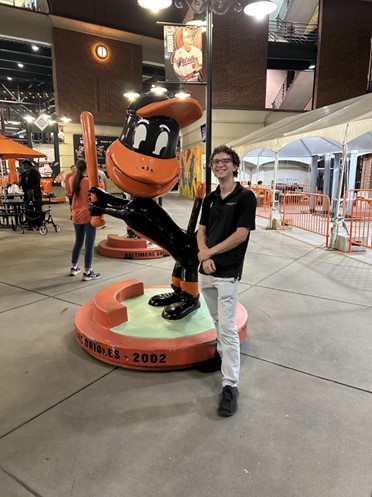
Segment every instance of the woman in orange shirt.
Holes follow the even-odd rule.
[[[70,274],[74,276],[81,272],[78,263],[81,250],[85,240],[84,270],[82,280],[87,281],[99,278],[101,274],[95,273],[92,269],[92,263],[94,250],[94,246],[96,234],[96,228],[91,225],[91,216],[89,210],[89,183],[87,175],[87,169],[85,160],[80,159],[76,165],[76,173],[69,179],[70,185],[70,190],[72,193],[72,220],[75,230],[75,241],[72,252],[72,258]]]

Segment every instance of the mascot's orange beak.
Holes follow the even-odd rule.
[[[176,183],[180,176],[180,169],[178,160],[176,157],[168,159],[162,159],[143,155],[133,151],[124,146],[119,140],[115,140],[108,149],[106,155],[106,163],[109,176],[116,186],[130,194],[146,198],[152,198],[163,195],[169,191]]]

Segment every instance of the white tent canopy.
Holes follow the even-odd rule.
[[[230,146],[238,150],[240,155],[244,156],[247,152],[257,149],[267,149],[277,153],[281,156],[301,156],[300,148],[305,156],[342,151],[342,145],[349,142],[353,141],[353,149],[358,148],[357,138],[366,133],[372,131],[372,94],[368,94],[327,106],[302,114],[286,118],[229,143]],[[362,139],[364,151],[372,151],[372,140],[371,146],[367,148],[368,140]],[[312,141],[308,138],[318,139]],[[295,145],[297,141],[301,143]]]
[[[335,243],[335,238],[337,233],[340,202],[342,194],[342,187],[343,177],[347,163],[348,151],[352,150],[356,154],[372,152],[372,94],[368,94],[327,106],[305,113],[287,118],[229,143],[229,146],[234,147],[242,158],[248,153],[255,151],[261,154],[263,149],[274,151],[274,175],[273,186],[275,190],[279,159],[302,156],[313,156],[332,153],[342,153],[342,160],[338,183],[337,199],[331,236],[331,248]],[[271,223],[273,211],[270,218]]]

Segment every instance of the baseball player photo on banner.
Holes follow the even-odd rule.
[[[183,82],[202,82],[203,59],[202,46],[202,29],[199,27],[190,27],[192,26],[183,27],[166,25],[164,29],[165,74],[167,82],[172,82],[176,83]]]

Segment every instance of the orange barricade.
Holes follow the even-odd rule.
[[[349,253],[352,249],[352,245],[361,246],[372,249],[372,232],[371,228],[372,222],[372,199],[360,198],[355,199],[352,204],[350,224]]]
[[[372,199],[372,189],[350,189],[345,192],[343,207],[343,215],[344,219],[350,219],[353,203],[353,201],[357,198]]]
[[[41,178],[40,181],[43,191],[43,193],[47,194],[48,193],[52,193],[53,189],[53,178]]]
[[[286,225],[292,226],[321,235],[326,237],[326,245],[328,248],[330,220],[330,200],[327,195],[312,193],[289,192],[285,192],[283,203],[283,217],[282,224],[284,230]]]
[[[253,187],[251,186],[247,188],[251,190],[255,193],[257,200],[257,206],[256,215],[260,217],[266,218],[268,219],[270,217],[272,197],[272,190],[268,188]]]

